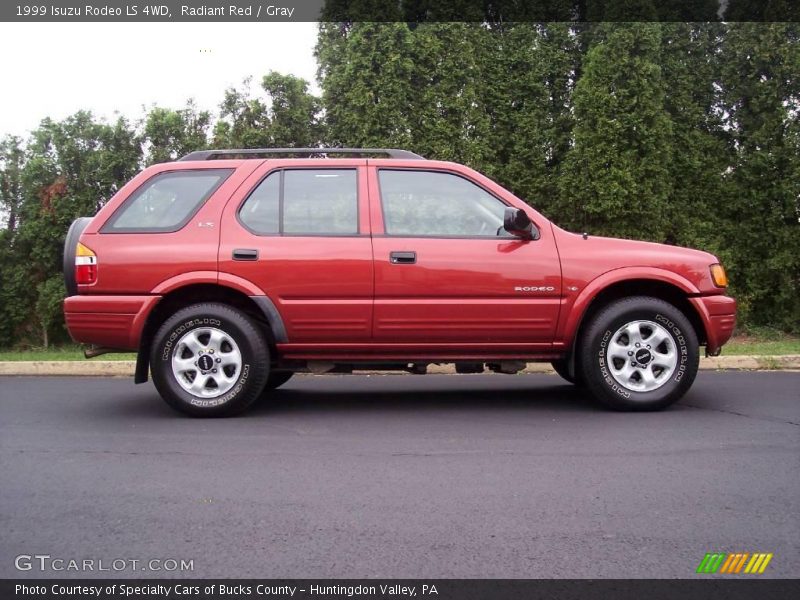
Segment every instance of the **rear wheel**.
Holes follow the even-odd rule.
[[[269,374],[269,350],[262,332],[247,315],[227,305],[216,303],[202,303],[179,310],[163,324],[155,336],[152,348],[150,362],[154,382],[163,399],[175,409],[193,416],[214,417],[233,415],[247,408],[263,390]]]
[[[671,304],[659,299],[648,297],[631,297],[613,303],[603,309],[592,319],[580,344],[581,357],[580,366],[583,379],[594,396],[610,407],[618,410],[645,411],[663,409],[680,399],[693,383],[699,366],[699,352],[697,336],[685,315]]]

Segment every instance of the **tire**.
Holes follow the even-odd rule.
[[[560,359],[562,360],[552,361],[551,364],[553,368],[559,376],[571,384],[579,385],[581,384],[577,382],[575,377],[570,376],[568,367],[568,363],[567,359]],[[577,369],[577,364],[575,368]]]
[[[679,400],[694,382],[699,364],[699,350],[697,336],[686,316],[674,306],[662,300],[650,297],[640,296],[619,300],[602,309],[590,322],[580,342],[580,373],[588,389],[597,399],[612,409],[628,411],[651,411],[663,409]]]
[[[269,375],[264,389],[264,393],[278,388],[290,380],[295,373],[291,371],[272,371]]]
[[[269,350],[262,332],[247,315],[227,305],[218,303],[200,303],[180,310],[166,320],[155,335],[151,350],[150,364],[154,383],[162,397],[172,408],[189,415],[199,417],[224,417],[239,413],[251,405],[263,390],[269,375]]]

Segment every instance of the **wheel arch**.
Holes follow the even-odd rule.
[[[158,329],[167,318],[182,308],[201,302],[219,302],[237,308],[249,316],[260,326],[264,333],[273,357],[276,343],[286,342],[286,331],[279,312],[268,296],[261,294],[249,294],[252,289],[242,290],[240,286],[235,287],[218,283],[196,282],[178,286],[172,286],[161,298],[148,314],[140,336],[134,381],[139,384],[148,381],[150,346]]]
[[[597,312],[612,302],[629,296],[651,296],[669,302],[685,315],[693,327],[701,345],[707,341],[707,334],[703,318],[689,299],[691,295],[698,292],[689,284],[681,285],[677,282],[657,278],[635,277],[614,280],[592,292],[587,300],[582,306],[567,338],[572,340],[571,348],[577,343],[586,325]],[[572,311],[578,306],[577,301]]]
[[[673,305],[685,315],[694,329],[701,346],[707,342],[707,332],[703,318],[689,299],[691,295],[699,293],[690,283],[674,274],[655,276],[651,273],[638,273],[627,276],[613,272],[613,276],[605,278],[598,278],[589,285],[574,304],[570,313],[573,318],[566,326],[564,339],[569,340],[568,364],[571,375],[576,372],[576,348],[587,325],[595,314],[613,301],[632,296],[650,296],[664,300]]]

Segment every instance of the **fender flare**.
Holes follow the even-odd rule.
[[[149,308],[145,320],[149,318],[153,310],[160,302],[166,294],[184,287],[196,284],[210,284],[237,291],[249,297],[261,312],[269,325],[273,335],[275,343],[288,343],[288,335],[282,318],[273,300],[257,286],[248,280],[229,273],[210,271],[193,271],[172,277],[160,283],[151,293],[159,298]],[[149,358],[148,350],[144,347],[148,341],[143,334],[140,340],[134,382],[143,383],[148,380]]]

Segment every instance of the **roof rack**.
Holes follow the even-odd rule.
[[[412,159],[425,160],[422,156],[406,150],[396,149],[370,148],[262,148],[258,149],[239,149],[207,150],[191,152],[178,160],[183,161],[193,161],[212,160],[226,158],[256,158],[277,155],[304,155],[308,157],[315,157],[314,155],[325,156],[335,154],[370,156],[379,155],[395,159]]]

